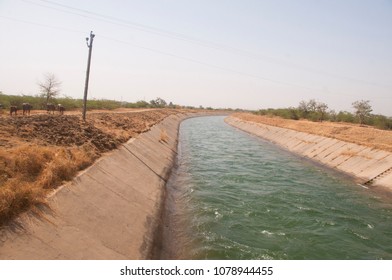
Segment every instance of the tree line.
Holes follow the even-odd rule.
[[[352,103],[353,112],[343,111],[336,112],[335,110],[329,110],[328,105],[325,103],[312,99],[307,101],[301,101],[297,107],[293,107],[276,109],[268,108],[270,109],[260,109],[255,113],[260,115],[275,116],[293,120],[306,119],[312,121],[317,121],[321,122],[323,121],[340,122],[357,123],[361,125],[370,125],[381,129],[392,130],[392,118],[378,114],[371,114],[372,108],[369,100],[360,100]]]
[[[21,108],[23,103],[28,103],[33,106],[33,109],[46,109],[47,103],[60,104],[68,110],[73,110],[83,108],[83,99],[75,99],[67,96],[63,97],[59,97],[61,90],[61,81],[52,73],[46,73],[42,80],[37,83],[40,92],[36,96],[28,95],[23,95],[19,96],[3,94],[0,90],[0,103],[3,108],[9,108],[10,106],[14,106]],[[157,98],[149,102],[141,100],[136,102],[127,102],[104,99],[93,99],[87,100],[87,105],[88,109],[103,109],[110,110],[120,108],[177,108],[181,106],[176,105],[171,102],[167,103],[164,99],[157,97]]]
[[[61,104],[68,110],[74,110],[81,109],[83,105],[83,99],[76,99],[67,96],[63,97],[53,97],[49,99],[38,95],[34,96],[28,95],[8,95],[0,92],[0,104],[2,104],[3,108],[8,108],[11,106],[16,106],[21,109],[23,103],[28,103],[33,106],[33,109],[37,110],[41,110],[46,109],[46,104],[50,102],[54,104]],[[181,106],[176,105],[171,102],[168,103],[161,98],[157,97],[159,98],[152,100],[149,102],[141,100],[136,102],[128,102],[105,99],[91,99],[87,101],[87,105],[88,109],[92,109],[111,110],[121,108],[180,108]]]

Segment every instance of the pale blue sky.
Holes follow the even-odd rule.
[[[351,103],[357,100],[370,100],[375,113],[392,116],[392,1],[388,0],[331,0],[327,1],[251,0],[107,0],[103,1],[77,0],[0,0],[0,90],[9,94],[34,94],[38,92],[37,81],[41,80],[44,73],[54,73],[62,83],[62,94],[82,99],[88,50],[84,40],[92,29],[95,34],[90,81],[89,97],[131,101],[144,100],[148,101],[157,97],[182,105],[242,108],[246,109],[273,108],[295,106],[302,100],[315,99],[328,104],[331,109],[352,111]]]

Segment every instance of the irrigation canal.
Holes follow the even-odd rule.
[[[287,152],[268,142],[240,131],[226,124],[223,117],[200,117],[186,120],[181,124],[177,165],[167,185],[168,191],[163,229],[163,247],[161,258],[166,259],[392,259],[392,199],[387,195],[360,187],[349,178],[345,177],[334,171],[324,169]]]

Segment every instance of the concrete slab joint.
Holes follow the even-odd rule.
[[[353,177],[360,183],[369,187],[378,186],[392,190],[392,153],[385,151],[378,150],[356,144],[346,142],[336,139],[313,135],[297,131],[263,124],[262,126],[248,125],[253,123],[240,120],[234,117],[230,116],[224,120],[229,124],[248,133],[252,134],[267,140],[291,152],[337,170]],[[268,131],[275,131],[272,134]]]

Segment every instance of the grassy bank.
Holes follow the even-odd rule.
[[[316,122],[305,120],[296,120],[286,119],[279,117],[274,117],[261,115],[242,113],[238,113],[233,115],[243,120],[291,129],[312,134],[319,135],[340,140],[387,151],[392,152],[392,130],[383,130],[368,126],[360,126],[359,124],[339,123],[327,121],[321,122]]]

